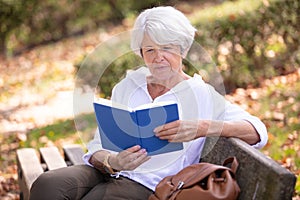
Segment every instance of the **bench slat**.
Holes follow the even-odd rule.
[[[72,165],[77,165],[84,164],[82,157],[84,154],[84,152],[81,146],[79,145],[75,145],[75,144],[73,145],[67,145],[63,147],[65,158],[66,161],[70,161]]]
[[[47,166],[48,170],[52,170],[64,167],[67,167],[67,165],[59,151],[57,147],[53,146],[51,147],[44,147],[40,148],[40,152],[42,160],[43,161],[47,164]]]
[[[296,181],[296,176],[273,160],[269,158],[256,149],[241,140],[234,138],[212,138],[207,138],[202,154],[201,162],[209,162],[217,164],[221,164],[227,157],[235,156],[239,162],[239,166],[236,175],[238,183],[241,189],[239,199],[244,200],[267,200],[265,199],[279,200],[292,199],[293,194]]]
[[[44,172],[39,159],[35,150],[36,149],[30,148],[22,148],[24,149],[19,149],[16,151],[17,157],[18,172],[18,176],[19,184],[21,192],[20,197],[25,200],[29,199],[29,190],[31,187],[32,183],[36,180],[38,176]]]

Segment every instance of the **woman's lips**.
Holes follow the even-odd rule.
[[[162,70],[169,69],[169,66],[164,66],[166,65],[162,66],[154,66],[154,69],[158,70]]]

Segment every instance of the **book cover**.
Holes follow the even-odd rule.
[[[139,107],[134,110],[123,105],[115,103],[109,100],[100,98],[94,102],[94,108],[99,130],[101,140],[103,148],[119,152],[135,145],[139,145],[147,150],[148,155],[155,155],[184,149],[182,143],[170,143],[166,140],[161,140],[155,136],[153,131],[156,127],[179,119],[177,103],[171,102],[163,102],[147,104]]]

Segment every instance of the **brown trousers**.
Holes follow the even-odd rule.
[[[88,200],[147,200],[149,196],[153,193],[151,190],[136,182],[124,177],[120,177],[116,179],[103,174],[97,170],[87,165],[77,165],[50,171],[48,171],[40,175],[37,180],[33,184],[30,193],[30,200],[78,200],[76,199]]]

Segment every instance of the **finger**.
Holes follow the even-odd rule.
[[[141,148],[141,146],[137,145],[134,146],[129,148],[125,150],[120,152],[119,155],[122,157],[126,157],[132,154],[133,153],[134,153],[140,150]]]
[[[177,134],[179,129],[177,128],[179,127],[175,127],[173,128],[167,129],[155,134],[155,136],[159,137],[161,139],[167,139],[166,137],[175,135],[176,134]]]
[[[126,151],[129,153],[133,153],[140,150],[141,148],[141,146],[140,145],[137,145],[133,146],[125,150]]]
[[[149,157],[146,153],[144,154],[143,154],[136,158],[131,161],[128,166],[130,170],[134,170],[135,169],[142,164],[150,159],[152,157]]]
[[[144,161],[149,159],[150,157],[146,154],[148,153],[143,153],[145,154],[142,154],[132,159],[131,162],[133,165],[139,165],[143,163]]]
[[[157,127],[153,130],[156,134],[157,133],[170,129],[175,128],[179,126],[180,126],[180,120],[178,120],[171,122]]]
[[[131,154],[127,156],[126,161],[130,162],[136,159],[142,155],[144,154],[148,154],[147,153],[145,149],[140,149],[138,152],[132,153]]]
[[[160,138],[163,140],[168,140],[168,142],[184,142],[186,139],[184,135],[169,135],[171,136],[167,136]]]
[[[140,149],[139,151],[135,152],[131,152],[127,151],[125,152],[119,153],[119,160],[123,167],[127,164],[131,162],[133,160],[140,156],[142,154],[146,152],[146,150],[144,149]]]
[[[142,150],[138,153],[135,153],[131,155],[130,156],[130,160],[127,160],[124,164],[124,169],[128,170],[132,170],[138,167],[139,166],[143,163],[149,160],[151,158],[146,154],[148,153],[144,150]]]

